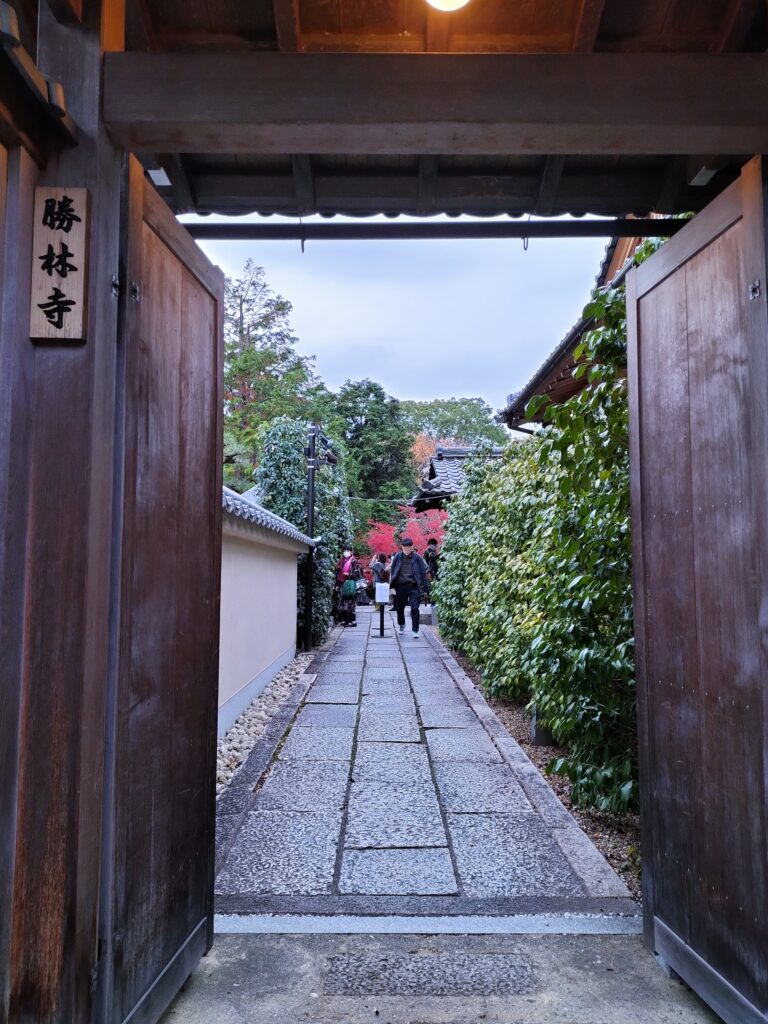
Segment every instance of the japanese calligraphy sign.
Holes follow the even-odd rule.
[[[85,339],[88,272],[88,190],[83,188],[60,188],[38,187],[35,191],[35,198],[30,315],[30,338],[37,340],[81,341]]]

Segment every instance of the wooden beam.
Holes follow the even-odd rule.
[[[723,21],[710,47],[710,51],[715,53],[739,51],[743,46],[763,0],[731,0],[726,11]]]
[[[676,157],[671,159],[664,173],[654,207],[655,211],[661,213],[676,212],[678,198],[686,183],[686,162],[684,158]]]
[[[273,0],[273,6],[278,46],[281,51],[288,52],[294,52],[299,49],[300,27],[299,0]]]
[[[444,171],[438,175],[436,157],[421,157],[419,174],[369,174],[315,172],[313,176],[314,204],[319,213],[360,214],[376,211],[406,213],[424,216],[441,212],[472,212],[478,214],[528,213],[533,210],[540,187],[540,178],[534,173],[500,174],[458,174]],[[210,170],[194,175],[193,185],[199,211],[242,213],[252,211],[292,213],[296,211],[297,191],[293,174],[217,174]],[[644,169],[630,173],[598,176],[584,171],[570,173],[562,182],[551,211],[616,215],[630,209],[640,211],[654,209],[659,185]]]
[[[451,17],[449,13],[439,11],[427,5],[425,37],[425,51],[430,52],[446,52],[450,51]]]
[[[534,212],[543,216],[550,215],[553,210],[565,163],[564,157],[547,156],[542,169]]]
[[[292,155],[292,173],[294,190],[298,212],[303,216],[312,214],[316,212],[315,184],[312,166],[310,157],[305,155]]]
[[[148,0],[126,0],[126,34],[132,49],[150,51],[160,49],[159,42],[149,8]]]
[[[166,173],[171,184],[176,212],[180,214],[194,212],[196,208],[196,199],[194,190],[182,158],[179,154],[164,154],[156,154],[156,158],[159,164]]]
[[[438,161],[436,156],[422,156],[419,161],[418,177],[417,208],[416,212],[420,216],[426,216],[435,212],[435,207],[438,172]]]
[[[685,225],[685,221],[674,219],[585,219],[544,221],[521,220],[466,222],[381,223],[373,221],[361,224],[310,223],[276,224],[251,223],[247,224],[185,224],[192,237],[201,240],[311,240],[324,241],[349,240],[468,239],[622,237],[672,236]]]
[[[574,32],[572,48],[574,52],[590,52],[594,50],[605,5],[607,0],[581,0]]]
[[[78,24],[82,22],[83,16],[83,0],[48,0],[49,6],[57,21],[63,24]]]
[[[657,54],[471,55],[457,54],[387,55],[160,53],[121,53],[104,55],[104,117],[113,138],[126,150],[199,153],[434,154],[591,154],[622,155],[768,152],[768,65],[763,54]]]

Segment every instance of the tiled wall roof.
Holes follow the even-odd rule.
[[[312,546],[317,542],[302,533],[288,521],[264,508],[263,506],[225,486],[222,490],[222,506],[225,512],[244,520],[255,524],[297,542]]]

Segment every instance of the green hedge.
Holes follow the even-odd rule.
[[[535,438],[512,446],[504,460],[479,461],[469,469],[467,488],[452,504],[436,593],[442,633],[480,669],[491,692],[529,701],[540,721],[569,753],[549,768],[571,778],[573,802],[619,812],[637,806],[637,767],[629,508],[625,301],[623,288],[599,292],[585,311],[599,326],[586,334],[576,354],[582,359],[576,373],[588,375],[590,385],[563,405],[546,409],[547,426]],[[545,405],[544,400],[533,400],[528,415]],[[642,258],[655,248],[652,243],[643,248]]]

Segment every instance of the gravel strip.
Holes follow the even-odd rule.
[[[545,768],[554,758],[567,755],[561,747],[535,745],[530,742],[530,720],[523,705],[490,696],[483,686],[482,676],[466,657],[451,648],[451,653],[474,683],[481,688],[487,701],[512,737],[522,746],[526,754],[538,769],[549,786],[628,887],[634,899],[641,904],[640,825],[638,814],[621,816],[595,810],[574,807],[570,800],[570,783],[567,778],[547,773]]]
[[[300,676],[304,673],[313,659],[315,652],[298,654],[290,664],[280,671],[236,721],[227,733],[219,739],[217,749],[217,796],[221,793],[245,759],[256,742],[265,730],[269,722],[288,697]]]

